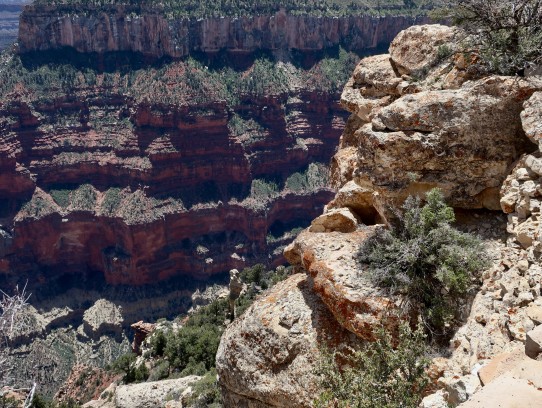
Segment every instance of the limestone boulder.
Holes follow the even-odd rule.
[[[391,63],[389,53],[380,55],[372,56],[362,59],[355,69],[352,78],[355,84],[364,95],[370,95],[371,93],[375,96],[383,96],[395,94],[399,95],[397,88],[403,80],[394,70]]]
[[[456,29],[442,25],[421,25],[411,27],[398,34],[392,42],[389,49],[392,64],[400,75],[418,76],[425,73],[437,63],[439,58],[439,47],[449,46],[456,34]]]
[[[331,209],[327,211],[322,215],[313,220],[309,229],[312,232],[331,232],[335,231],[347,233],[348,232],[354,232],[362,222],[358,216],[348,208],[339,208],[337,209]]]
[[[501,77],[489,77],[475,83],[469,82],[459,89],[425,91],[401,97],[385,107],[380,108],[370,123],[360,125],[357,129],[345,129],[345,133],[352,132],[351,138],[357,141],[357,167],[353,177],[354,182],[378,194],[373,196],[374,205],[383,219],[389,218],[386,207],[396,207],[409,195],[421,194],[435,187],[442,188],[450,205],[462,208],[483,208],[500,211],[500,188],[509,172],[509,168],[527,147],[528,139],[517,136],[522,134],[520,115],[523,100],[536,89],[536,83]]]
[[[334,317],[314,291],[312,279],[305,274],[296,274],[279,283],[261,297],[227,328],[223,336],[217,353],[216,366],[225,406],[238,408],[275,407],[310,407],[312,401],[318,394],[318,380],[314,371],[320,355],[320,349],[325,346],[329,347],[356,343],[355,336],[338,325]]]
[[[177,402],[184,395],[191,392],[191,387],[202,377],[196,376],[190,376],[176,379],[125,385],[119,385],[113,384],[101,394],[99,399],[90,401],[83,406],[86,408],[131,408],[135,407],[142,408],[163,408],[174,402]]]
[[[364,224],[371,225],[377,223],[382,223],[375,208],[374,198],[373,197],[374,191],[370,186],[368,187],[357,184],[354,180],[350,180],[338,191],[335,197],[326,207],[326,209],[339,208],[348,208],[358,216]]]
[[[542,138],[542,92],[535,92],[524,104],[524,108],[521,114],[521,119],[524,131],[531,141],[539,145],[540,141]]]
[[[314,233],[307,231],[302,232],[293,243],[286,248],[284,253],[287,260],[293,265],[301,267],[314,279],[314,291],[327,306],[339,324],[365,340],[374,340],[375,331],[385,315],[389,314],[398,307],[393,299],[389,298],[384,291],[371,283],[370,277],[358,260],[360,246],[371,236],[379,226],[363,227],[358,231],[350,233],[342,233],[334,232],[326,234]],[[390,317],[387,321],[391,324],[397,323]]]

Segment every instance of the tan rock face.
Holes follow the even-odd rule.
[[[451,41],[456,34],[454,30],[443,26],[416,26],[401,32],[390,46],[390,55],[367,58],[361,61],[352,78],[343,91],[341,102],[357,119],[350,119],[341,139],[341,147],[352,149],[356,147],[357,162],[352,164],[352,152],[347,157],[341,149],[334,159],[332,178],[339,188],[352,181],[367,192],[366,197],[371,196],[372,204],[367,200],[360,207],[377,212],[382,220],[392,216],[386,208],[398,206],[409,194],[421,194],[436,186],[443,190],[449,203],[455,207],[499,210],[499,189],[507,175],[509,166],[525,151],[533,148],[525,138],[520,115],[525,101],[542,86],[542,82],[535,78],[525,80],[503,77],[489,77],[476,81],[457,83],[449,79],[450,69],[460,70],[452,58],[439,57],[439,47],[445,46],[452,51],[455,46]],[[402,76],[421,73],[425,74],[415,81]],[[523,119],[536,124],[536,109],[532,108],[532,119]]]
[[[400,75],[419,75],[436,63],[439,57],[439,47],[445,46],[451,48],[453,38],[457,31],[453,28],[441,25],[425,25],[421,26],[414,26],[399,33],[392,42],[390,46],[390,56],[394,67]]]
[[[354,232],[357,228],[360,221],[357,215],[347,208],[342,208],[340,209],[333,209],[325,212],[324,214],[312,221],[310,229],[311,232],[330,232],[334,231],[343,232]]]
[[[115,386],[114,385],[103,392],[99,399],[93,400],[85,404],[84,407],[89,408],[131,408],[135,407],[148,408],[159,408],[166,407],[170,404],[178,404],[168,406],[183,407],[182,402],[173,400],[174,396],[181,397],[191,392],[191,386],[202,378],[198,376],[189,376],[181,378],[135,384]]]
[[[235,320],[226,330],[222,338],[217,355],[217,371],[226,407],[250,408],[261,407],[310,407],[312,401],[318,394],[318,381],[314,371],[322,347],[327,346],[354,344],[353,336],[339,325],[320,298],[314,292],[312,279],[304,274],[297,274],[278,284],[258,300],[240,317]]]
[[[542,113],[540,107],[542,104],[542,92],[535,92],[524,104],[524,109],[521,114],[522,124],[526,134],[534,143],[538,144],[542,138]]]
[[[397,307],[393,301],[385,295],[383,291],[375,287],[357,260],[360,245],[370,236],[374,233],[375,227],[366,227],[358,231],[350,233],[333,232],[329,233],[315,233],[308,231],[302,232],[295,241],[286,248],[285,255],[288,261],[293,265],[301,267],[314,279],[314,290],[326,305],[340,324],[364,340],[374,340],[374,330],[385,316],[391,313]]]

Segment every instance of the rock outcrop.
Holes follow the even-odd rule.
[[[81,53],[102,53],[123,51],[136,52],[155,58],[167,57],[180,58],[198,52],[212,55],[222,51],[243,57],[256,51],[270,51],[294,49],[302,52],[311,53],[340,45],[348,49],[359,52],[386,47],[400,30],[424,20],[410,17],[398,16],[381,17],[355,16],[340,18],[290,15],[283,11],[270,16],[232,17],[197,19],[169,19],[157,7],[103,6],[99,9],[78,4],[76,9],[69,6],[26,6],[21,17],[18,42],[22,52],[40,51],[70,47]]]
[[[349,194],[356,189],[365,196],[362,202],[356,197],[359,212],[370,214],[376,212],[382,220],[392,216],[387,208],[396,208],[408,195],[422,193],[434,187],[441,188],[452,206],[459,208],[484,208],[499,211],[499,190],[512,165],[526,149],[530,148],[519,118],[524,103],[540,86],[540,81],[500,77],[489,77],[461,84],[460,64],[438,61],[438,49],[454,38],[455,29],[436,25],[410,28],[399,35],[390,48],[390,54],[366,59],[360,63],[342,95],[342,105],[354,114],[341,139],[341,149],[350,149],[348,173],[344,175],[344,157],[336,155],[334,181],[338,187],[347,188]],[[348,201],[342,198],[346,191],[340,194],[328,207],[348,205]],[[350,177],[356,185],[345,185]]]
[[[275,286],[229,326],[223,335],[216,358],[217,370],[225,406],[243,408],[284,407],[310,407],[318,389],[318,381],[315,368],[322,346],[352,345],[356,343],[354,336],[337,324],[332,314],[314,291],[312,279],[304,274],[296,274]]]
[[[113,384],[101,393],[100,398],[89,402],[82,406],[86,408],[131,408],[135,407],[148,408],[180,408],[187,405],[183,405],[182,398],[191,393],[191,386],[202,378],[198,376],[189,376],[182,378],[117,386]]]
[[[527,354],[538,355],[541,341],[538,333],[542,318],[539,232],[540,160],[538,152],[541,79],[536,77],[518,78],[495,76],[476,77],[475,59],[461,53],[455,54],[457,30],[442,26],[424,26],[407,29],[393,41],[389,54],[362,59],[344,90],[341,103],[352,113],[341,138],[339,150],[333,158],[331,178],[338,192],[319,217],[285,250],[286,259],[313,280],[311,289],[332,315],[337,325],[345,328],[362,341],[372,341],[371,333],[385,312],[397,308],[400,300],[387,297],[364,278],[363,269],[356,261],[359,246],[377,229],[394,220],[395,212],[408,195],[422,195],[431,188],[439,187],[456,210],[458,227],[480,235],[492,260],[490,267],[483,272],[481,289],[471,300],[471,308],[462,312],[465,323],[451,340],[448,358],[436,358],[429,370],[435,392],[424,400],[422,407],[433,408],[464,403],[466,407],[513,406],[515,400],[526,406],[539,406],[537,362],[524,355],[523,347],[527,340]],[[233,392],[246,406],[290,406],[279,399],[286,387],[277,382],[263,394],[247,392],[254,386],[253,380],[239,376],[234,389],[228,377],[229,369],[242,366],[255,380],[266,367],[261,361],[266,351],[250,354],[230,353],[224,340],[219,378],[226,396]],[[249,339],[257,332],[261,343],[267,342],[257,325],[246,325],[265,311],[267,322],[279,318],[280,312],[268,308],[263,298],[257,300],[248,312],[228,328],[226,339],[238,338]],[[522,348],[520,361],[510,369],[497,368],[501,353],[513,353],[518,346]],[[299,306],[292,306],[288,313],[294,313]],[[514,391],[503,395],[511,387],[517,387]],[[486,379],[492,370],[492,382]]]

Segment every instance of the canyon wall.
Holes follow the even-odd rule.
[[[271,16],[229,17],[198,19],[169,19],[159,11],[143,7],[117,6],[104,6],[98,10],[81,6],[74,8],[67,6],[26,6],[20,20],[19,44],[21,52],[40,51],[69,47],[83,53],[102,53],[118,51],[138,52],[153,58],[167,57],[178,58],[187,56],[195,52],[210,54],[225,50],[233,54],[247,54],[264,50],[272,51],[293,49],[311,53],[340,45],[358,53],[386,47],[399,31],[414,24],[418,24],[428,19],[399,16],[376,17],[364,16],[354,16],[342,18],[288,15],[284,10]]]
[[[332,96],[300,92],[290,105],[286,95],[249,101],[242,115],[258,122],[265,131],[253,140],[232,133],[227,126],[232,114],[223,102],[186,106],[137,103],[121,95],[101,96],[99,88],[85,99],[74,97],[54,100],[51,105],[13,101],[1,104],[0,115],[4,137],[0,156],[3,228],[2,271],[12,273],[21,273],[39,268],[52,275],[89,271],[102,272],[110,284],[150,284],[182,273],[203,278],[235,267],[239,268],[257,261],[281,262],[280,251],[272,255],[274,250],[290,240],[289,231],[310,221],[332,196],[332,190],[324,188],[293,191],[285,188],[266,197],[254,197],[251,193],[252,180],[268,178],[283,179],[315,162],[328,163],[344,124],[344,115]]]
[[[282,248],[323,209],[334,193],[325,184],[325,171],[344,128],[346,114],[339,105],[338,83],[344,79],[336,71],[317,67],[324,53],[340,45],[356,52],[370,52],[386,46],[400,30],[420,21],[410,17],[356,17],[340,18],[293,16],[281,11],[272,16],[196,19],[168,19],[159,7],[27,5],[20,18],[18,56],[7,56],[4,62],[14,74],[5,76],[0,107],[0,128],[3,136],[0,146],[0,270],[6,276],[85,274],[103,274],[110,284],[149,284],[183,274],[206,279],[211,275],[258,262],[283,263]],[[225,51],[232,66],[244,55],[253,60],[260,51],[276,51],[277,61],[245,66],[246,73],[215,69],[180,58],[192,55],[215,55]],[[143,64],[103,73],[102,55],[144,56]],[[311,68],[293,66],[292,49],[309,57]],[[62,53],[65,66],[49,66],[45,61],[55,61]],[[242,85],[228,89],[233,78]],[[145,64],[160,59],[158,66]]]

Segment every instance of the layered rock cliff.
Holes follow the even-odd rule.
[[[283,11],[269,16],[226,17],[199,19],[169,19],[156,7],[136,6],[105,6],[98,9],[82,5],[76,7],[35,5],[25,7],[20,22],[19,46],[22,52],[40,51],[70,47],[82,53],[102,53],[122,51],[137,52],[149,57],[158,58],[164,57],[181,58],[198,52],[212,55],[224,50],[231,54],[242,56],[258,51],[273,51],[294,49],[303,52],[312,53],[340,45],[350,50],[358,52],[386,47],[400,30],[424,20],[410,17],[398,16],[379,17],[357,16],[339,18],[290,15]]]
[[[55,273],[101,271],[110,284],[136,284],[153,283],[182,273],[202,277],[264,259],[287,239],[289,231],[310,221],[331,197],[331,190],[324,188],[284,187],[284,181],[295,172],[307,171],[310,163],[328,161],[345,121],[332,95],[319,95],[301,92],[289,100],[287,95],[246,100],[237,112],[229,112],[226,104],[218,102],[180,106],[135,101],[121,94],[103,97],[99,87],[90,94],[59,98],[44,104],[26,101],[14,95],[1,109],[4,139],[1,159],[4,227],[2,271],[18,274],[38,266]],[[249,131],[235,134],[231,127],[232,116],[240,113],[258,125],[259,134],[250,139]],[[254,179],[278,179],[279,189],[261,197],[250,188]]]
[[[542,84],[540,77],[519,78],[478,75],[475,57],[458,51],[461,35],[456,29],[440,26],[416,26],[402,32],[392,43],[389,54],[362,59],[344,90],[341,102],[351,113],[332,163],[332,180],[339,191],[320,216],[285,250],[286,257],[305,277],[311,293],[302,304],[289,308],[286,315],[295,315],[298,310],[324,307],[333,317],[336,327],[343,327],[362,341],[372,341],[374,329],[385,311],[398,307],[400,301],[370,284],[358,259],[359,246],[379,228],[385,228],[408,195],[421,195],[438,186],[456,211],[458,227],[481,236],[493,261],[482,277],[481,288],[464,312],[465,323],[455,335],[445,353],[450,358],[436,358],[429,373],[439,391],[423,400],[424,408],[443,407],[464,402],[483,386],[499,378],[469,406],[497,406],[487,396],[506,387],[515,387],[503,401],[512,404],[524,390],[524,403],[537,404],[536,387],[540,380],[532,361],[525,362],[523,348],[527,338],[529,354],[538,354],[539,334],[526,334],[540,323],[539,198],[539,151],[536,144],[539,140],[539,94]],[[238,321],[226,330],[217,355],[217,370],[225,401],[236,401],[227,406],[264,407],[309,407],[318,383],[314,362],[330,337],[341,345],[341,339],[325,336],[317,324],[311,327],[321,336],[314,346],[313,359],[305,364],[305,381],[297,384],[296,364],[305,359],[305,351],[295,347],[298,331],[291,325],[279,325],[286,312],[279,308],[270,309],[268,300],[297,294],[296,276],[283,283],[281,290],[288,288],[287,295],[274,289],[255,303]],[[279,366],[274,362],[279,351],[244,353],[257,332],[261,345],[280,337],[284,350],[292,350],[287,361]],[[285,405],[284,393],[302,395]],[[241,367],[252,376],[232,376]],[[514,372],[508,377],[498,377],[512,365]],[[485,376],[479,372],[483,365],[488,365]],[[513,361],[508,367],[501,361]]]
[[[418,20],[408,17],[360,17],[336,18],[290,15],[282,11],[272,16],[232,18],[173,19],[158,6],[68,6],[26,5],[20,20],[18,55],[5,54],[0,107],[0,126],[3,137],[0,146],[0,186],[1,200],[0,271],[17,279],[43,274],[44,279],[71,273],[104,275],[108,284],[147,284],[185,274],[201,278],[260,261],[280,264],[282,247],[292,239],[297,228],[306,226],[332,196],[326,185],[326,168],[344,126],[346,115],[337,104],[337,91],[350,58],[342,50],[331,65],[321,58],[343,46],[362,53],[385,47],[397,32]],[[210,57],[220,54],[222,63],[233,65],[247,57],[241,72],[227,68],[210,68],[191,59],[166,63],[164,57],[176,59],[193,55]],[[255,54],[270,50],[282,61],[254,60]],[[65,65],[48,64],[69,50],[59,61]],[[162,59],[155,67],[146,63]]]

